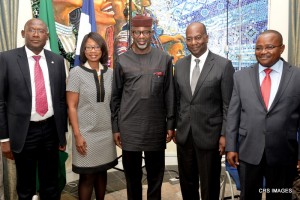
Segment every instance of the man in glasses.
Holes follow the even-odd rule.
[[[292,187],[293,181],[297,173],[297,162],[299,167],[300,146],[297,140],[299,131],[300,119],[300,70],[283,60],[281,56],[285,48],[281,34],[274,30],[268,30],[260,34],[256,42],[255,52],[257,63],[246,69],[235,73],[234,78],[234,87],[227,118],[226,141],[227,160],[231,166],[238,168],[241,186],[241,199],[244,200],[262,199],[262,192],[266,192],[266,199],[276,200],[281,199],[287,200],[292,198]],[[266,183],[265,188],[263,188],[263,177],[265,177]]]
[[[1,149],[6,158],[15,160],[17,175],[17,191],[19,200],[31,200],[36,193],[36,169],[38,165],[38,176],[40,185],[39,194],[41,200],[56,200],[60,199],[60,195],[58,185],[58,174],[59,154],[58,150],[64,151],[66,147],[67,116],[66,95],[66,80],[65,67],[63,57],[44,49],[44,47],[49,36],[47,27],[45,23],[39,19],[30,19],[25,25],[22,35],[25,40],[25,46],[1,53],[0,58],[0,132]]]
[[[150,46],[152,35],[152,18],[146,16],[138,15],[132,18],[132,33],[133,42],[131,49],[117,57],[115,64],[112,97],[112,128],[116,145],[122,148],[122,159],[127,185],[127,191],[128,199],[135,200],[142,200],[142,154],[144,151],[145,167],[146,165],[148,188],[147,199],[161,200],[161,187],[164,174],[166,142],[170,142],[173,136],[174,122],[174,89],[172,73],[172,60],[170,56],[158,49]]]

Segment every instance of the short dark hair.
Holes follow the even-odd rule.
[[[107,66],[108,62],[108,51],[106,43],[102,36],[99,33],[95,32],[91,32],[84,36],[84,37],[81,44],[80,53],[80,64],[83,65],[87,60],[85,53],[86,43],[89,38],[95,41],[99,46],[101,50],[102,54],[100,59],[100,63],[103,65]]]
[[[259,35],[259,36],[262,35],[272,33],[278,36],[279,40],[282,45],[283,41],[283,38],[281,33],[275,30],[274,30],[268,29],[270,30],[266,30]]]

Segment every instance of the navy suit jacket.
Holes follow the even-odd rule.
[[[11,151],[18,153],[22,151],[28,131],[30,121],[32,104],[32,96],[29,66],[27,57],[25,47],[19,48],[0,53],[0,139],[10,138]],[[67,130],[67,118],[66,95],[66,76],[65,72],[64,61],[62,57],[47,50],[44,50],[48,68],[54,113],[54,117],[55,121],[60,145],[66,145],[66,140],[65,133]]]
[[[297,132],[299,132],[300,118],[300,69],[292,66],[283,60],[283,68],[282,75],[277,93],[273,102],[268,111],[265,105],[261,94],[258,67],[258,63],[248,68],[235,73],[234,78],[234,87],[227,118],[226,141],[226,151],[238,152],[240,160],[254,165],[258,165],[262,158],[264,151],[266,156],[266,160],[269,165],[285,165],[296,164],[300,154],[300,148],[297,141]]]

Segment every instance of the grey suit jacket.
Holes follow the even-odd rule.
[[[25,47],[23,47],[0,53],[0,139],[10,138],[11,150],[18,153],[23,149],[30,121],[32,104],[32,95],[28,60],[26,54]],[[45,55],[49,72],[50,83],[54,114],[58,135],[60,145],[65,145],[66,143],[65,133],[67,129],[66,91],[66,78],[63,58],[49,51],[45,50]]]
[[[195,89],[194,95],[192,95],[190,84],[190,71],[191,55],[185,57],[178,61],[175,66],[175,74],[174,76],[175,82],[177,109],[177,115],[176,126],[177,130],[176,139],[178,145],[184,145],[191,129],[194,141],[198,148],[203,149],[213,149],[218,148],[219,136],[225,134],[226,117],[233,86],[233,77],[234,69],[230,61],[211,52],[209,53],[203,67]]]
[[[284,61],[282,75],[279,87],[274,100],[268,111],[266,108],[261,93],[259,80],[258,63],[247,69],[235,73],[234,78],[234,87],[227,118],[226,151],[239,152],[239,159],[245,162],[256,165],[261,161],[264,151],[268,165],[283,165],[297,162],[297,155],[300,156],[300,149],[297,140],[297,132],[299,131],[300,117],[300,69],[293,67],[288,63]]]

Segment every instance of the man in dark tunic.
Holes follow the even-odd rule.
[[[127,185],[127,191],[128,199],[133,200],[142,200],[142,186],[141,182],[142,176],[142,153],[144,152],[145,165],[147,172],[147,178],[148,186],[147,199],[161,199],[161,187],[164,175],[166,142],[170,142],[174,134],[174,107],[175,103],[174,86],[172,72],[172,61],[171,57],[162,51],[156,48],[152,48],[150,44],[153,32],[152,29],[152,18],[146,16],[136,15],[132,20],[132,33],[133,43],[131,49],[116,58],[114,72],[114,76],[112,94],[112,128],[116,145],[122,148],[122,159]]]

